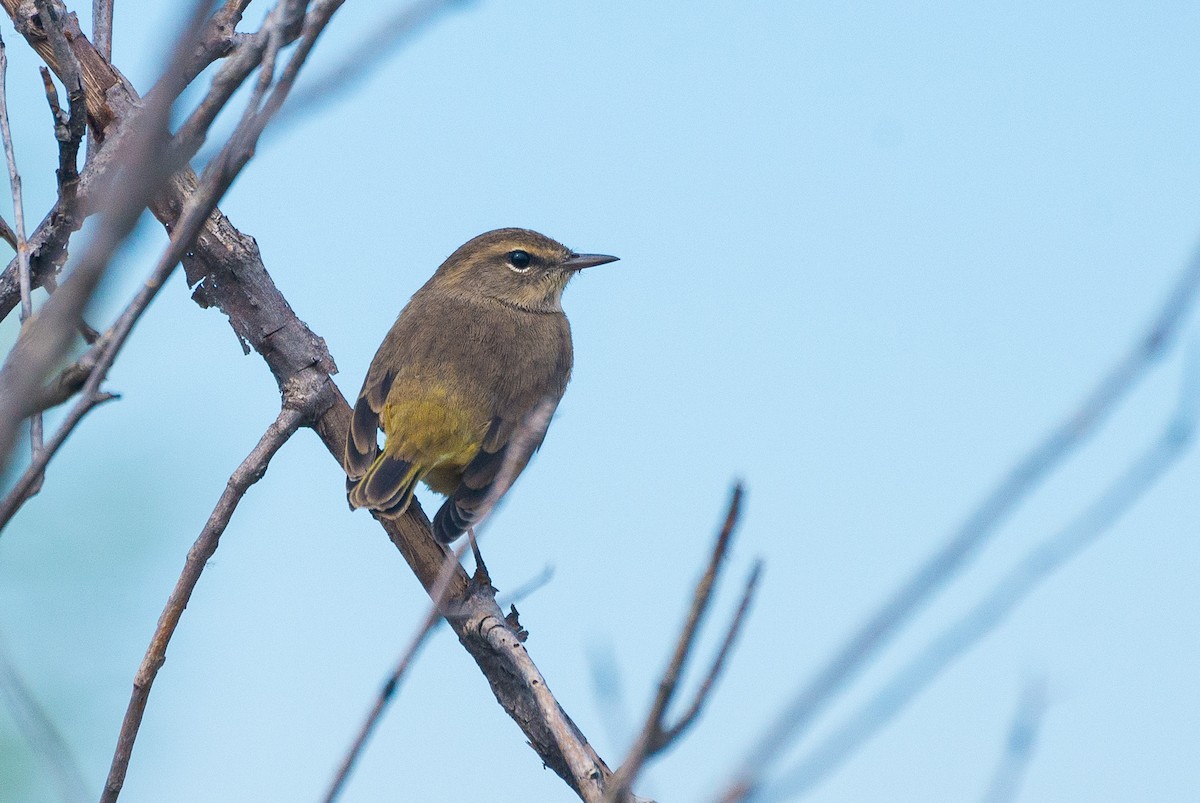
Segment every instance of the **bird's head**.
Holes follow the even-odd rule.
[[[561,312],[561,295],[568,281],[581,269],[616,261],[617,257],[598,254],[579,254],[550,238],[531,230],[516,228],[504,228],[482,234],[461,245],[439,268],[429,283],[440,290],[468,297],[486,297],[514,307],[534,312]]]

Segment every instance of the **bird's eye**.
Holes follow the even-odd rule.
[[[524,271],[528,269],[532,260],[531,256],[524,250],[514,250],[508,253],[508,261],[511,267],[518,271]]]

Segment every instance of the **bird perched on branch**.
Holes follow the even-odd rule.
[[[521,471],[544,437],[546,425],[570,378],[573,355],[570,328],[560,303],[565,285],[579,270],[615,261],[618,257],[576,253],[538,232],[510,227],[479,235],[456,250],[405,306],[376,353],[355,406],[344,457],[350,506],[397,518],[408,508],[418,481],[448,497],[433,520],[433,535],[443,543],[451,543],[469,529]],[[541,423],[531,422],[539,409],[547,411]],[[376,441],[379,428],[386,437],[381,449]]]

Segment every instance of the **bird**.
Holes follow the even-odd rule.
[[[552,413],[565,392],[574,365],[571,329],[560,302],[564,288],[580,270],[617,261],[615,256],[575,252],[543,234],[523,228],[501,228],[474,237],[452,253],[403,308],[373,358],[354,408],[343,457],[350,508],[364,508],[393,519],[407,511],[419,481],[446,498],[432,521],[432,534],[447,545],[471,529],[523,468],[545,437],[548,414],[529,444],[519,444],[524,426],[539,408]],[[385,436],[382,448],[378,442],[378,430]]]

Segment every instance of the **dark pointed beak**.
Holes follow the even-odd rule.
[[[574,254],[563,263],[563,267],[568,270],[580,270],[591,267],[618,261],[618,257],[600,254]]]

